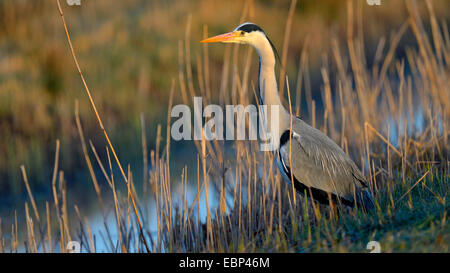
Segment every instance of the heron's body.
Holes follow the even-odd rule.
[[[262,103],[266,105],[269,112],[265,121],[265,129],[275,138],[275,148],[278,166],[285,181],[294,184],[295,189],[300,193],[306,193],[321,203],[326,204],[336,202],[352,207],[357,205],[366,209],[373,209],[373,197],[369,192],[366,180],[355,164],[343,150],[333,141],[319,130],[310,126],[298,117],[292,117],[292,127],[290,114],[282,104],[279,96],[275,73],[275,48],[260,27],[250,23],[243,23],[232,32],[204,40],[204,42],[224,42],[245,43],[253,46],[258,54],[260,63],[259,70],[259,95]],[[272,120],[270,111],[278,111],[278,119]],[[272,123],[276,123],[274,127]]]

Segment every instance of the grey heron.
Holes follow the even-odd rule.
[[[278,106],[278,120],[273,120],[269,118],[265,121],[268,132],[276,136],[275,148],[278,167],[285,181],[289,183],[294,183],[294,188],[301,194],[307,193],[315,200],[323,204],[337,203],[352,207],[357,206],[366,210],[373,209],[374,205],[372,194],[370,193],[367,181],[350,157],[331,139],[319,130],[309,125],[298,117],[292,117],[292,125],[290,112],[282,104],[279,96],[275,73],[276,49],[265,33],[259,26],[248,22],[240,25],[231,32],[212,37],[201,41],[205,43],[217,42],[247,44],[253,46],[259,57],[259,96],[262,103],[268,106]],[[276,130],[272,130],[271,122],[276,122]]]

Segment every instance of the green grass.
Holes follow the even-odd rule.
[[[449,252],[450,228],[447,222],[447,216],[449,209],[449,204],[447,196],[449,192],[448,173],[442,176],[423,181],[424,185],[419,185],[393,208],[390,205],[390,196],[384,192],[378,193],[377,200],[380,204],[380,208],[374,213],[360,218],[356,221],[352,219],[343,219],[337,223],[343,230],[334,235],[338,248],[330,251],[354,251],[359,252],[364,251],[367,242],[374,240],[381,242],[381,252]],[[405,186],[398,186],[392,197],[396,202],[410,188],[415,181],[410,180]]]

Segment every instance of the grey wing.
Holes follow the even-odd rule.
[[[312,127],[308,126],[307,130],[297,130],[302,132],[300,133],[293,132],[287,141],[280,148],[279,152],[281,167],[285,168],[289,171],[289,176],[292,174],[298,182],[308,187],[318,191],[322,191],[328,194],[335,195],[342,199],[344,199],[350,203],[354,202],[356,196],[357,203],[365,203],[360,197],[362,192],[367,192],[367,184],[364,178],[351,159],[330,139],[318,130]],[[290,177],[284,177],[290,182]],[[367,197],[371,200],[371,195]]]

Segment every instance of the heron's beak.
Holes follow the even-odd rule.
[[[237,32],[233,32],[235,31],[219,35],[202,40],[201,43],[214,43],[218,42],[229,43],[233,42],[236,37],[238,37]]]

